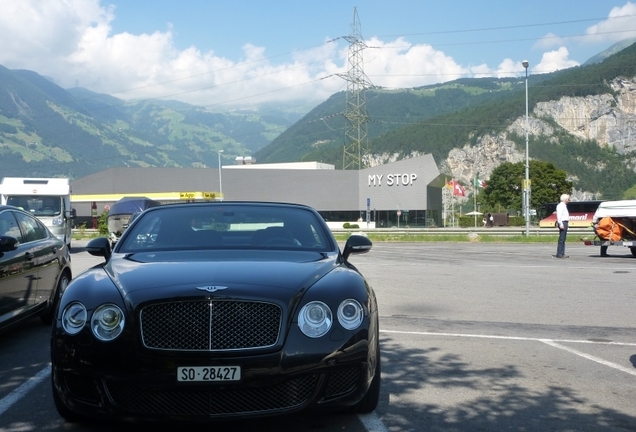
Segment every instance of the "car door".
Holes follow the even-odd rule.
[[[0,324],[27,310],[34,305],[37,287],[37,268],[29,257],[30,246],[22,244],[22,233],[13,211],[9,210],[0,211],[0,236],[10,236],[15,238],[19,241],[12,247],[3,247],[0,251]]]
[[[25,245],[30,247],[27,253],[27,258],[30,258],[30,262],[37,272],[37,282],[36,291],[33,302],[37,305],[47,302],[51,297],[52,293],[55,289],[59,273],[61,268],[59,261],[60,252],[65,246],[64,242],[51,234],[49,230],[36,218],[21,212],[14,212],[22,230],[23,238],[26,238]]]

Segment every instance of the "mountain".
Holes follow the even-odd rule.
[[[470,107],[504,99],[524,88],[524,81],[517,78],[482,78],[480,79],[461,79],[446,83],[415,88],[398,90],[370,89],[365,92],[367,114],[370,120],[368,124],[368,136],[370,140],[392,131],[407,127],[425,120],[456,112]],[[342,149],[344,141],[345,121],[343,113],[346,105],[345,92],[339,92],[312,110],[299,121],[273,140],[271,144],[256,152],[255,156],[258,161],[272,163],[298,161],[319,161],[342,167]],[[534,81],[540,82],[548,76],[537,76]]]
[[[636,38],[625,39],[614,44],[605,50],[597,54],[586,61],[583,66],[599,63],[606,59],[608,57],[619,52],[628,47],[636,42]]]
[[[486,180],[493,169],[503,162],[520,162],[525,160],[525,78],[502,79],[484,78],[477,80],[459,80],[441,85],[391,92],[374,89],[366,91],[369,138],[369,165],[375,165],[423,154],[431,153],[443,172],[469,186],[476,175]],[[530,76],[528,80],[530,117],[528,135],[530,158],[554,162],[558,167],[567,171],[576,188],[575,198],[621,199],[625,191],[636,184],[636,101],[636,49],[636,45],[631,45],[610,55],[600,62],[547,74]],[[322,161],[342,167],[345,95],[341,92],[317,107],[255,155],[259,161],[284,161],[288,158]]]
[[[622,199],[625,192],[636,183],[636,80],[636,45],[632,45],[599,63],[558,72],[540,83],[529,79],[529,122],[528,131],[529,153],[531,158],[553,162],[558,168],[566,170],[576,189],[574,194],[577,199]],[[525,157],[525,92],[517,92],[504,99],[426,121],[388,133],[372,141],[370,146],[376,160],[406,157],[410,154],[432,153],[443,171],[469,185],[476,174],[486,179],[494,168],[503,162],[522,162]]]
[[[476,175],[486,180],[494,168],[503,162],[519,162],[525,159],[525,136],[527,131],[530,158],[553,162],[568,173],[576,188],[575,198],[619,199],[636,181],[636,49],[636,45],[630,45],[597,62],[549,74],[531,75],[528,79],[529,125],[525,127],[525,78],[502,78],[462,79],[442,84],[399,90],[373,88],[365,92],[368,117],[369,156],[366,164],[375,165],[423,154],[432,154],[443,172],[469,186]],[[34,72],[8,69],[0,66],[0,176],[65,176],[76,178],[114,166],[148,166],[203,167],[217,165],[218,151],[223,149],[224,164],[231,163],[236,156],[252,155],[260,162],[317,161],[342,166],[345,120],[343,113],[346,103],[344,92],[338,93],[312,109],[291,111],[275,106],[250,111],[216,112],[179,102],[157,100],[125,101],[79,88],[64,90]]]
[[[195,167],[218,166],[218,150],[223,149],[224,163],[232,163],[235,157],[253,154],[294,123],[306,112],[291,111],[273,105],[256,111],[211,112],[203,108],[175,101],[152,100],[129,102],[80,88],[65,90],[35,72],[23,70],[10,70],[0,65],[0,176],[62,176],[77,178],[114,166],[172,166]]]

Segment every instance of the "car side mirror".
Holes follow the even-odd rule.
[[[372,244],[371,240],[367,237],[360,235],[351,235],[347,240],[343,250],[343,257],[346,262],[351,254],[360,254],[369,252],[372,248]]]
[[[3,252],[11,251],[16,249],[19,245],[19,241],[15,237],[11,236],[0,236],[0,251]]]
[[[111,255],[111,244],[109,239],[104,237],[101,237],[90,240],[86,247],[86,251],[90,254],[96,256],[101,256],[108,260]]]

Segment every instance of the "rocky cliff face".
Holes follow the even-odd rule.
[[[610,83],[616,95],[608,94],[584,97],[564,97],[557,101],[544,102],[538,103],[529,115],[528,134],[534,136],[553,136],[555,130],[545,119],[551,120],[572,135],[585,140],[595,140],[601,146],[612,146],[618,153],[625,154],[636,151],[636,80],[616,79]],[[440,168],[444,172],[457,179],[464,184],[470,185],[477,172],[480,178],[487,180],[494,169],[503,162],[515,162],[525,161],[525,150],[519,151],[512,140],[508,138],[510,134],[525,136],[525,115],[515,120],[504,133],[486,135],[479,138],[474,146],[467,143],[464,147],[452,150]],[[582,191],[575,191],[575,199],[592,199],[595,195]],[[532,158],[532,149],[528,152]]]

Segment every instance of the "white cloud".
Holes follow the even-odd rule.
[[[232,60],[217,56],[212,51],[204,52],[193,46],[183,50],[176,49],[172,28],[150,34],[112,33],[112,23],[116,18],[114,9],[101,7],[98,0],[49,0],[43,4],[40,0],[0,0],[0,7],[4,12],[0,18],[0,39],[15,43],[5,45],[0,52],[0,64],[10,68],[25,68],[53,78],[60,86],[67,88],[77,85],[124,99],[170,98],[207,106],[251,105],[266,101],[303,99],[308,100],[322,100],[347,87],[342,75],[346,73],[348,48],[328,41],[315,48],[291,53],[291,60],[276,65],[267,57],[265,48],[249,44],[244,45],[241,60]],[[373,38],[366,43],[371,48],[364,51],[365,72],[376,86],[405,87],[418,86],[456,79],[470,72],[442,52],[429,45],[412,45],[402,39],[387,43]]]
[[[615,42],[636,37],[636,3],[628,2],[623,6],[611,8],[607,19],[603,20],[598,23],[587,28],[584,35],[579,35],[559,36],[551,32],[547,34],[535,44],[535,48],[543,49],[567,45],[574,43],[584,45],[600,44],[610,42]]]
[[[253,105],[268,101],[320,101],[347,87],[343,75],[347,68],[348,47],[329,41],[314,48],[295,52],[276,63],[280,57],[268,58],[265,47],[244,44],[240,59],[234,60],[218,56],[212,51],[204,52],[194,46],[179,50],[175,43],[176,29],[140,34],[123,33],[113,34],[112,24],[116,17],[116,9],[101,6],[100,0],[0,0],[0,38],[3,42],[0,52],[0,64],[10,68],[29,69],[53,78],[62,87],[82,86],[96,92],[110,94],[123,99],[167,98],[225,110],[236,105]],[[364,50],[364,71],[374,85],[392,88],[407,88],[449,81],[462,77],[517,76],[524,72],[520,62],[505,58],[494,70],[486,64],[463,66],[450,56],[428,44],[413,44],[402,38],[387,42],[372,37],[366,43],[369,48]],[[547,72],[579,64],[569,59],[567,48],[562,48],[545,53],[541,62],[532,71]],[[636,5],[628,2],[624,7],[611,9],[609,19],[587,30],[591,33],[600,34],[614,17],[636,12]]]
[[[0,63],[15,68],[29,68],[35,70],[47,68],[54,71],[55,65],[49,64],[59,58],[72,54],[76,49],[79,41],[87,28],[96,27],[107,25],[113,18],[111,9],[101,7],[98,0],[39,1],[35,0],[14,1],[10,0],[0,0],[0,38],[2,45],[0,52]]]
[[[524,69],[521,61],[514,61],[511,59],[504,59],[493,74],[499,78],[519,76],[519,71],[524,71]]]
[[[586,31],[586,36],[583,41],[589,43],[593,43],[609,41],[615,42],[630,38],[636,37],[636,4],[628,1],[624,6],[612,8],[607,19],[595,25],[588,27]]]
[[[546,49],[563,45],[567,44],[572,42],[572,37],[561,37],[551,32],[544,36],[538,41],[534,44],[534,48],[539,49]]]
[[[561,47],[558,49],[544,53],[540,62],[536,67],[532,67],[531,70],[535,73],[547,73],[576,66],[579,66],[578,62],[569,59],[569,50],[565,47]]]
[[[386,43],[376,38],[372,38],[365,43],[371,48],[365,50],[365,59],[364,66],[365,72],[374,85],[392,88],[401,88],[419,86],[453,80],[464,76],[468,71],[442,52],[427,44],[412,45],[402,38]]]
[[[182,50],[176,48],[172,29],[137,35],[126,33],[112,34],[112,22],[115,18],[115,10],[101,6],[99,0],[19,0],[0,0],[0,40],[4,41],[0,54],[0,64],[13,69],[29,69],[53,78],[58,85],[67,88],[77,85],[125,99],[165,97],[202,105],[253,104],[267,100],[312,99],[325,99],[333,93],[329,86],[319,81],[327,69],[332,74],[339,70],[333,59],[336,44],[326,44],[321,47],[294,54],[291,64],[273,65],[266,57],[264,48],[248,44],[243,47],[243,58],[239,61],[232,61],[192,47]]]

